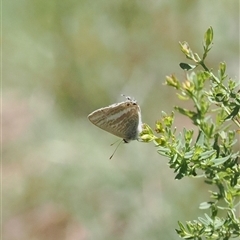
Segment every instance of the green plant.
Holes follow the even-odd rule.
[[[202,57],[192,51],[187,42],[180,42],[180,48],[187,58],[195,64],[180,63],[180,67],[186,71],[186,80],[181,83],[174,75],[166,77],[166,85],[175,88],[180,100],[190,101],[194,105],[194,109],[189,109],[178,106],[174,107],[178,112],[191,120],[198,130],[197,136],[194,137],[194,130],[184,129],[178,136],[176,133],[176,128],[173,127],[174,117],[174,113],[168,115],[164,112],[162,119],[156,122],[155,133],[146,123],[141,134],[141,139],[145,142],[149,142],[153,141],[158,148],[158,153],[163,156],[169,158],[169,166],[173,169],[176,174],[176,179],[181,179],[186,176],[191,177],[200,177],[204,178],[206,184],[215,185],[217,190],[215,191],[210,191],[210,200],[200,204],[200,209],[204,209],[209,212],[195,220],[184,223],[178,222],[179,228],[175,230],[182,239],[225,239],[236,238],[240,236],[240,219],[237,210],[240,205],[239,199],[240,195],[240,169],[238,161],[239,157],[239,143],[236,142],[240,132],[240,93],[238,84],[226,75],[226,63],[220,62],[217,76],[205,65],[205,60],[212,46],[213,36],[213,29],[210,27],[205,33],[203,45],[203,53]],[[204,70],[192,71],[201,66]]]

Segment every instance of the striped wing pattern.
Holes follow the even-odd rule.
[[[98,127],[114,135],[124,139],[126,142],[137,139],[142,124],[141,121],[140,107],[138,105],[135,101],[127,101],[120,103],[111,105],[107,107],[101,108],[91,113],[88,117],[91,122]]]

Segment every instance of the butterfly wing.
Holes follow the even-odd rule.
[[[139,132],[138,127],[141,121],[140,111],[140,107],[133,101],[128,101],[120,103],[111,105],[107,107],[99,109],[90,114],[88,117],[91,122],[98,127],[114,135],[124,139],[127,141],[136,139]]]

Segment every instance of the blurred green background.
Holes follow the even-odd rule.
[[[208,65],[216,70],[220,61],[226,61],[229,75],[239,80],[239,1],[173,1],[101,0],[97,1],[69,0],[57,1],[35,0],[2,1],[2,35],[3,51],[2,55],[3,103],[3,240],[48,240],[53,239],[82,240],[179,239],[174,230],[177,226],[177,220],[191,220],[203,215],[198,209],[200,202],[208,200],[208,186],[203,185],[203,179],[184,179],[180,181],[174,180],[174,173],[168,168],[167,160],[159,156],[153,144],[144,144],[136,141],[120,146],[112,160],[108,160],[115,148],[110,146],[117,138],[97,128],[88,121],[87,115],[94,110],[124,100],[120,95],[124,94],[134,97],[141,106],[143,121],[152,126],[161,115],[161,111],[170,112],[178,102],[175,92],[163,85],[166,75],[174,73],[184,80],[185,74],[179,67],[179,63],[186,60],[180,50],[178,42],[187,40],[196,52],[201,53],[203,36],[208,27],[212,26],[214,30],[214,45],[207,61]],[[177,114],[175,123],[179,131],[184,127],[192,128],[191,123]]]

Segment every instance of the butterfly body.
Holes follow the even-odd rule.
[[[112,134],[121,138],[126,142],[138,139],[139,134],[142,130],[141,110],[139,106],[135,100],[131,100],[131,98],[127,98],[127,101],[111,105],[97,110],[88,115],[89,120],[95,125],[100,128]]]

